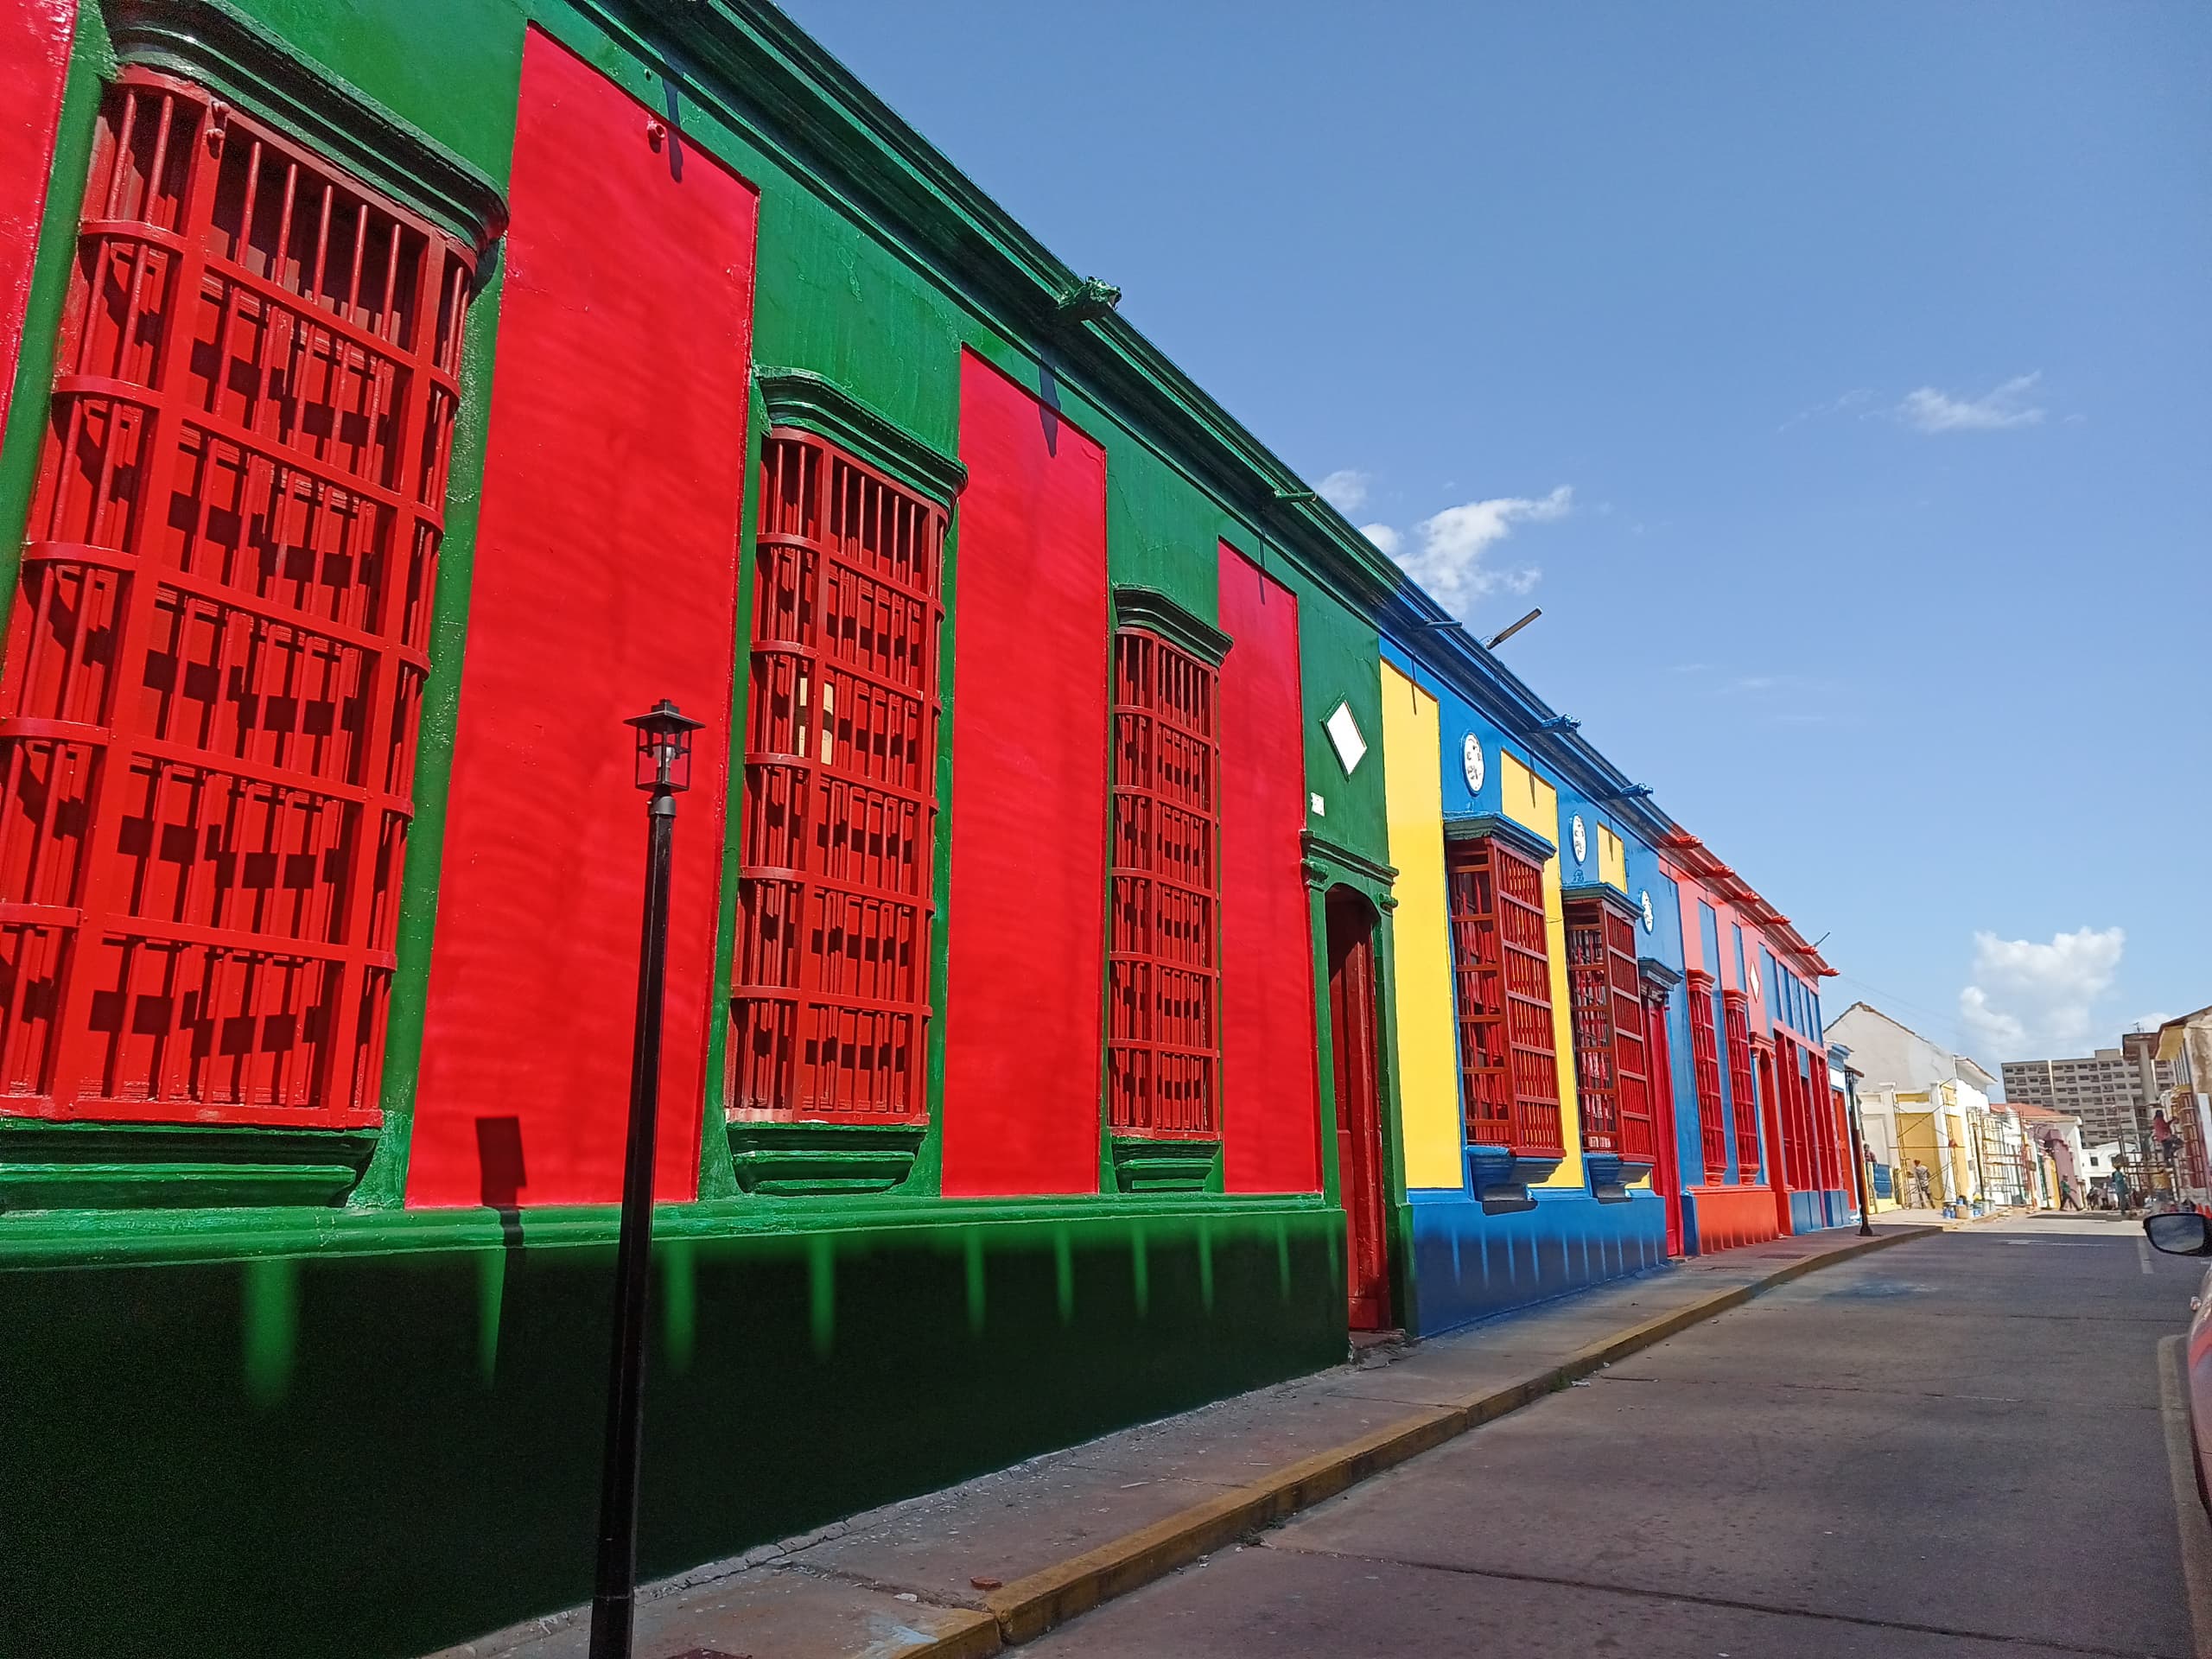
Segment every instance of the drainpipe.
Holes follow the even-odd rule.
[[[1844,1072],[1848,1120],[1851,1127],[1856,1183],[1859,1205],[1859,1235],[1863,1237],[1873,1236],[1871,1223],[1871,1195],[1869,1192],[1866,1170],[1867,1160],[1859,1105],[1855,1086],[1855,1073],[1847,1066]]]

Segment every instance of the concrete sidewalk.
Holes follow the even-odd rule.
[[[636,1649],[639,1659],[785,1659],[785,1656],[977,1656],[993,1654],[1547,1394],[1800,1274],[1866,1251],[1934,1234],[1938,1227],[1878,1223],[1871,1240],[1847,1228],[1701,1257],[1339,1368],[1127,1430],[690,1572],[640,1590]],[[576,1608],[448,1649],[433,1659],[577,1659],[585,1653],[588,1610]]]

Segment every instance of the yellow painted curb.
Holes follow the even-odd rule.
[[[941,1631],[923,1647],[900,1649],[902,1654],[930,1655],[932,1659],[988,1659],[1001,1651],[1005,1643],[998,1621],[988,1613],[947,1609],[946,1618],[951,1628]]]
[[[1945,1230],[1933,1225],[1858,1239],[1829,1252],[1781,1265],[1756,1281],[1727,1288],[1625,1329],[1535,1376],[1449,1406],[1426,1408],[1357,1440],[1313,1455],[993,1592],[984,1599],[988,1614],[923,1646],[902,1650],[903,1659],[969,1659],[998,1652],[1000,1643],[1021,1644],[1111,1599],[1142,1586],[1271,1522],[1324,1501],[1371,1477],[1565,1387],[1614,1362],[1745,1303],[1764,1290],[1867,1252]]]

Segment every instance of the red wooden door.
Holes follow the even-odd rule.
[[[1350,1325],[1356,1330],[1381,1330],[1391,1325],[1379,1107],[1372,911],[1358,896],[1341,888],[1331,893],[1327,905],[1329,974],[1340,1193],[1347,1216],[1347,1280]]]
[[[1665,1245],[1669,1258],[1685,1255],[1681,1181],[1670,1058],[1666,1025],[1666,1004],[1661,1001],[1646,1001],[1643,1005],[1655,1148],[1654,1186],[1662,1198],[1665,1217]]]

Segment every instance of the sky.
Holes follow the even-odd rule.
[[[2212,1003],[2212,7],[2200,3],[1491,4],[1125,3],[1072,10],[997,0],[785,0],[792,15],[1069,264],[1122,287],[1122,313],[1475,628],[1491,632],[1537,604],[1544,617],[1499,649],[1514,669],[1822,947],[1827,1017],[1861,999],[1988,1064],[2111,1046],[2122,1029]]]

